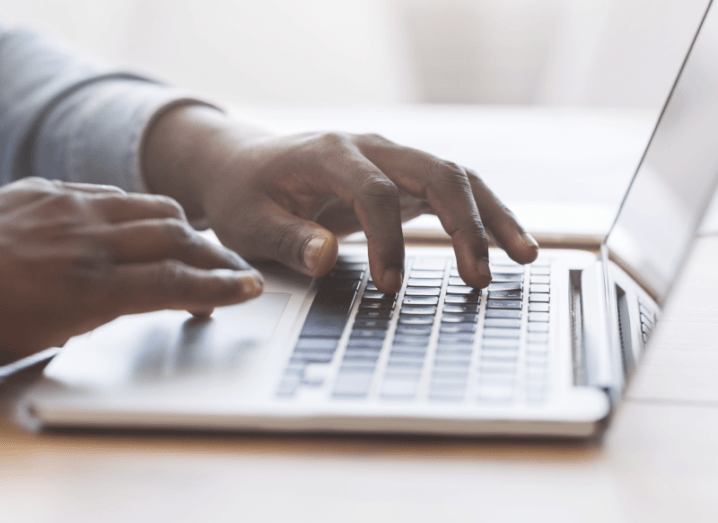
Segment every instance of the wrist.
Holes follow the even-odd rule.
[[[142,164],[145,180],[151,192],[162,194],[172,197],[182,205],[189,220],[196,221],[206,218],[205,196],[214,178],[246,141],[256,138],[261,132],[248,126],[240,126],[216,108],[197,104],[177,106],[168,110],[159,116],[148,131],[142,154]]]

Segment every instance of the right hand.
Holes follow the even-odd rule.
[[[201,315],[211,314],[214,307],[238,303],[257,297],[263,290],[262,277],[236,254],[201,237],[189,225],[179,204],[169,197],[140,194],[128,194],[118,188],[28,178],[0,188],[0,361],[11,361],[49,347],[62,344],[71,337],[91,330],[122,315],[165,309],[188,310]]]

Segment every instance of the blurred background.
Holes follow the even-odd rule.
[[[662,103],[684,55],[705,2],[701,0],[206,0],[0,0],[0,16],[6,20],[43,27],[111,61],[150,73],[171,82],[228,101],[243,103],[357,104],[432,103],[526,104],[653,108]]]
[[[707,5],[705,0],[204,0],[0,0],[0,17],[5,21],[42,28],[122,67],[134,69],[235,107],[244,119],[284,133],[321,129],[374,132],[476,169],[532,232],[566,231],[573,226],[579,233],[602,235],[608,229]]]

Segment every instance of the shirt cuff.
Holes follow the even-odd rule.
[[[40,176],[74,182],[114,185],[130,192],[149,192],[141,167],[141,154],[146,135],[154,121],[164,112],[176,106],[188,104],[199,104],[217,108],[217,106],[183,91],[147,81],[127,79],[107,79],[90,84],[69,95],[56,104],[43,120],[33,144],[33,171]]]

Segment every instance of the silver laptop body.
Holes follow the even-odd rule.
[[[249,303],[218,309],[210,320],[198,320],[183,312],[168,311],[124,317],[70,341],[19,405],[18,415],[29,426],[37,428],[68,427],[174,428],[249,431],[339,432],[463,435],[553,435],[583,437],[599,434],[621,397],[686,256],[718,180],[718,14],[707,1],[706,14],[614,224],[599,254],[575,250],[543,250],[535,264],[518,266],[499,250],[490,252],[494,282],[481,292],[465,286],[456,273],[452,249],[439,247],[407,248],[406,280],[400,294],[391,296],[378,293],[370,279],[364,248],[343,245],[338,265],[326,278],[312,280],[276,265],[260,266],[266,281],[265,295]]]

